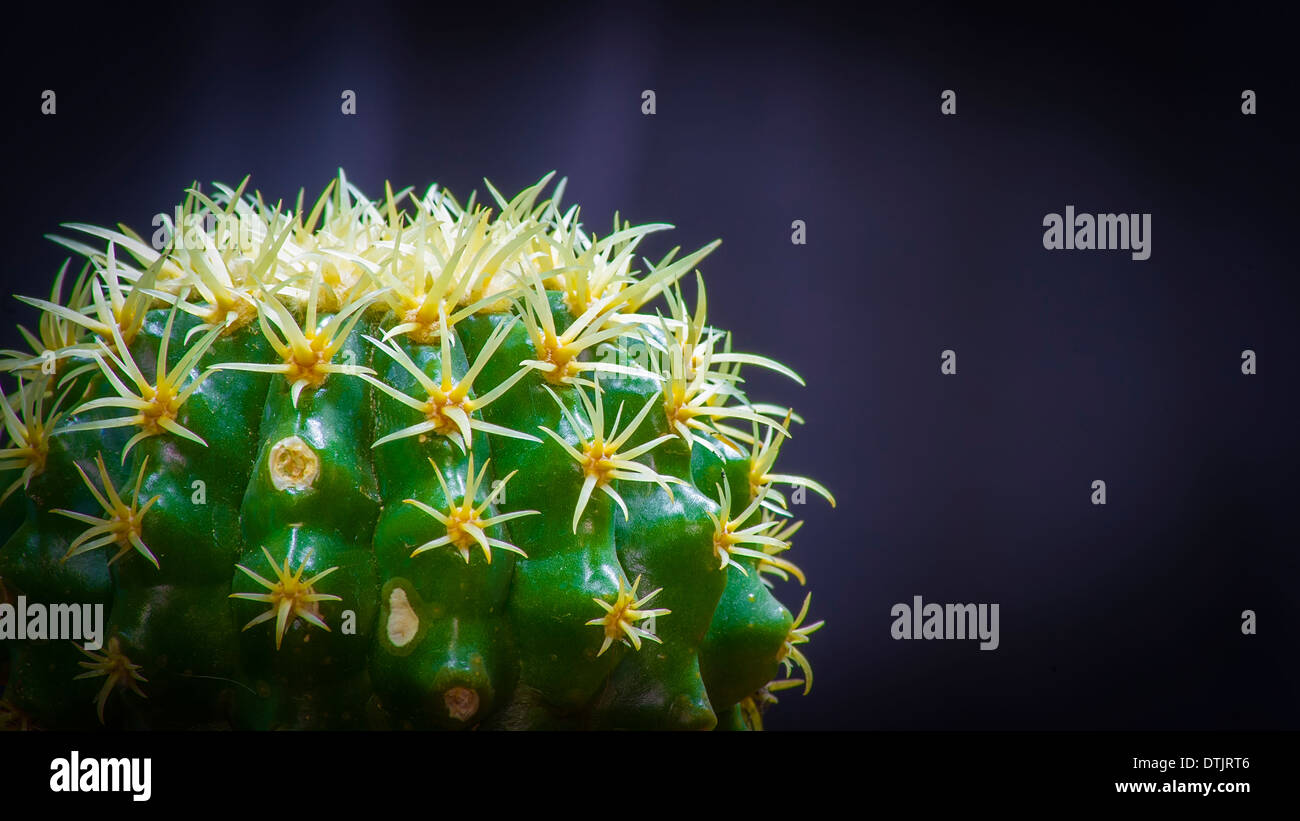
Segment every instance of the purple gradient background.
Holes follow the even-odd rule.
[[[908,13],[864,11],[860,22],[811,8],[749,6],[705,13],[630,4],[460,12],[373,2],[326,8],[79,13],[47,22],[48,6],[16,12],[6,37],[8,291],[42,295],[64,254],[40,236],[68,220],[146,228],[194,180],[236,182],[245,174],[271,198],[317,192],[341,164],[363,191],[438,181],[463,198],[486,177],[510,193],[557,168],[590,227],[604,231],[616,209],[633,221],[672,221],[678,228],[647,243],[650,256],[724,239],[705,265],[712,321],[733,330],[739,348],[777,357],[807,377],[808,388],[751,373],[752,398],[795,404],[809,422],[784,449],[782,469],[821,478],[839,497],[838,511],[811,497],[793,556],[809,574],[815,617],[829,620],[807,649],[817,673],[811,696],[783,695],[772,728],[1195,729],[1300,728],[1300,573],[1294,512],[1297,477],[1296,88],[1288,26],[1234,4],[1235,17],[1165,17],[1122,6],[1057,23],[1036,12],[987,15],[923,5]],[[1070,203],[1080,210],[1153,213],[1152,259],[1136,263],[1123,253],[1045,252],[1040,220]],[[973,642],[891,641],[889,607],[920,593],[927,601],[1000,602],[1001,649],[981,653]],[[58,91],[58,116],[36,114],[43,88]],[[30,311],[6,299],[0,324],[31,320]],[[939,116],[939,92],[958,90],[958,116]],[[957,350],[959,375],[940,377],[939,351]],[[1242,88],[1258,91],[1259,116],[1238,113]],[[341,89],[358,91],[358,116],[339,114]],[[1261,373],[1241,376],[1239,353],[1255,348]],[[1239,634],[1242,609],[1258,611],[1259,635]],[[808,245],[790,245],[791,220],[807,221]],[[1090,505],[1090,483],[1107,480],[1109,504]],[[657,91],[658,114],[639,113],[643,88]],[[781,597],[796,608],[803,591],[787,585]]]

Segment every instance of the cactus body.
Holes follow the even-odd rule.
[[[634,251],[646,233],[668,226],[619,223],[605,238],[587,235],[556,195],[540,198],[550,176],[508,201],[491,189],[495,207],[462,206],[441,189],[368,200],[340,175],[311,208],[273,209],[240,188],[190,193],[165,242],[148,244],[129,233],[73,225],[100,243],[59,240],[88,259],[68,295],[62,272],[49,300],[22,298],[43,312],[29,351],[4,351],[7,494],[0,508],[0,596],[7,602],[100,604],[107,616],[101,649],[90,651],[60,638],[10,640],[0,723],[38,727],[443,728],[753,728],[776,689],[811,684],[811,669],[799,648],[813,629],[774,598],[771,577],[805,579],[784,554],[796,529],[783,487],[831,496],[814,481],[775,472],[774,460],[796,417],[786,408],[751,403],[741,389],[741,367],[764,367],[799,378],[771,359],[732,352],[730,336],[706,325],[703,279],[691,307],[678,284],[715,245],[634,271]],[[778,679],[798,667],[804,679]]]

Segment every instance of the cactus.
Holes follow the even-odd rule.
[[[733,351],[730,335],[707,325],[705,284],[697,269],[693,307],[680,283],[718,243],[636,269],[635,252],[645,235],[672,226],[619,222],[603,237],[587,234],[548,176],[508,201],[488,184],[494,206],[462,204],[436,185],[422,198],[407,190],[368,200],[340,173],[312,206],[287,207],[219,184],[210,197],[195,186],[150,242],[129,231],[70,224],[80,238],[51,237],[87,260],[66,294],[67,262],[47,299],[18,298],[41,311],[38,332],[21,331],[31,349],[0,352],[5,430],[0,597],[8,601],[102,605],[106,623],[98,650],[60,637],[8,641],[0,725],[57,728],[757,728],[774,691],[811,684],[806,596],[796,617],[774,597],[772,578],[806,580],[785,554],[797,529],[786,493],[832,495],[811,479],[774,472],[779,449],[799,417],[787,408],[747,400],[740,368],[763,368],[803,381],[772,359]]]

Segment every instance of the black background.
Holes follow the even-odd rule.
[[[792,556],[809,574],[813,616],[829,622],[807,648],[817,675],[812,695],[784,694],[769,727],[820,729],[1296,729],[1300,724],[1295,496],[1297,490],[1296,95],[1293,25],[1240,3],[1215,12],[1054,3],[997,12],[982,8],[759,5],[699,9],[631,4],[365,4],[93,10],[34,3],[5,13],[4,291],[43,296],[65,252],[40,237],[65,221],[129,225],[142,232],[194,182],[251,180],[271,199],[318,192],[341,165],[364,192],[439,182],[464,199],[486,177],[509,194],[558,169],[590,228],[604,232],[614,214],[678,226],[646,243],[647,256],[724,239],[704,264],[712,322],[735,331],[738,347],[778,358],[804,375],[809,387],[751,372],[750,398],[794,404],[808,422],[784,448],[781,469],[822,479],[839,497],[836,511],[811,496]],[[889,608],[918,594],[933,602],[999,602],[1002,647],[981,653],[974,642],[892,641]],[[1042,249],[1042,217],[1070,203],[1080,211],[1152,213],[1152,256]],[[34,312],[5,299],[2,324],[31,321]],[[958,92],[957,116],[939,115],[941,90]],[[941,350],[957,351],[958,375],[939,374]],[[1240,612],[1258,612],[1258,636],[1241,635]],[[1241,375],[1242,349],[1258,352],[1259,374]],[[357,91],[357,116],[340,114],[341,90]],[[1090,504],[1092,480],[1108,482],[1108,505]],[[57,91],[57,115],[40,115],[40,92]],[[1240,114],[1244,88],[1258,93],[1258,116]],[[807,221],[807,246],[790,244],[793,219]],[[641,115],[641,90],[657,92],[657,114]],[[786,585],[779,594],[796,609],[803,591]]]

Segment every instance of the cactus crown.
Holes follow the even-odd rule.
[[[148,243],[128,229],[66,224],[82,238],[52,237],[87,261],[65,298],[65,263],[47,299],[18,297],[42,312],[37,333],[21,331],[31,350],[0,350],[0,372],[13,380],[0,397],[8,441],[0,453],[0,471],[14,475],[0,501],[8,540],[0,549],[0,590],[45,590],[36,559],[51,552],[71,589],[111,606],[111,641],[78,678],[104,677],[93,698],[99,720],[113,692],[138,716],[200,713],[223,701],[196,681],[237,681],[235,723],[250,726],[337,726],[378,714],[398,726],[757,726],[773,692],[810,682],[808,597],[796,618],[771,595],[773,579],[807,581],[787,555],[798,528],[780,484],[835,500],[822,484],[774,468],[797,416],[789,407],[750,402],[741,369],[762,368],[804,382],[775,359],[733,350],[731,334],[708,325],[705,280],[696,268],[719,242],[679,257],[676,247],[656,263],[637,254],[641,241],[669,224],[633,225],[616,215],[607,235],[590,234],[549,174],[509,200],[488,182],[489,202],[460,202],[439,186],[366,197],[341,172],[313,202],[273,203],[239,186],[193,187]],[[16,678],[6,708],[57,725],[66,718],[55,692]],[[13,669],[57,669],[59,662],[23,648]],[[680,281],[695,270],[695,304],[691,308]],[[158,713],[140,712],[143,682]],[[179,629],[205,637],[178,644]],[[180,667],[178,645],[196,654]],[[782,666],[802,680],[775,680]]]

